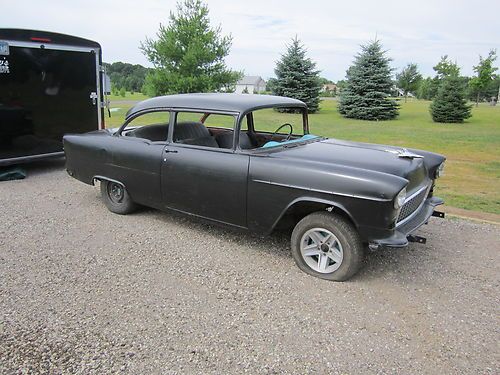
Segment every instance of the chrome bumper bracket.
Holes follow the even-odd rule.
[[[432,216],[433,216],[441,218],[445,218],[445,213],[443,212],[437,211],[433,211]]]
[[[426,243],[426,238],[424,237],[419,236],[415,235],[408,235],[407,238],[408,242],[414,242],[424,244]]]

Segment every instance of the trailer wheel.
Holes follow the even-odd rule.
[[[116,182],[102,180],[100,183],[101,195],[104,202],[106,206],[111,212],[124,215],[131,213],[136,210],[137,204],[133,202],[125,187],[121,184]]]

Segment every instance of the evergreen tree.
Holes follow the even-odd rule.
[[[306,57],[306,51],[304,47],[297,38],[292,40],[292,44],[287,47],[287,51],[276,64],[275,73],[277,77],[272,86],[273,94],[297,99],[306,102],[309,112],[314,113],[319,109],[320,93],[321,87],[319,75],[319,71],[315,69],[316,65],[312,60]]]
[[[277,92],[276,91],[275,86],[276,88],[276,78],[269,78],[266,85],[266,91],[273,93]]]
[[[210,24],[208,7],[199,0],[186,0],[177,4],[177,13],[171,12],[168,26],[161,25],[157,34],[158,40],[146,39],[141,46],[142,51],[155,68],[146,77],[145,89],[152,96],[167,94],[197,92],[205,92],[230,89],[240,77],[241,73],[230,70],[225,65],[224,58],[228,55],[232,42],[231,36],[221,36],[220,27],[212,28]]]
[[[341,90],[338,110],[344,117],[368,120],[388,120],[393,119],[398,116],[398,105],[395,101],[388,98],[393,88],[393,82],[391,79],[392,70],[389,65],[390,59],[385,54],[379,41],[376,40],[362,47],[362,52],[358,54],[355,58],[354,64],[349,68],[346,75],[347,79],[346,87]]]
[[[467,118],[471,117],[471,106],[467,104],[467,101],[465,97],[465,91],[463,83],[457,75],[451,75],[445,78],[444,78],[436,96],[430,106],[430,110],[433,121],[444,123],[461,123]]]
[[[453,62],[447,55],[443,55],[440,60],[432,69],[437,73],[431,80],[427,82],[428,84],[426,88],[427,94],[424,99],[433,100],[436,96],[440,87],[447,77],[453,76],[458,77],[460,73],[460,69],[456,62]]]

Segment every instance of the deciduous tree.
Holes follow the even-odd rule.
[[[436,71],[436,78],[440,80],[450,76],[458,76],[460,71],[460,69],[457,64],[453,62],[449,59],[448,55],[443,55],[445,56],[442,56],[440,61],[433,67],[434,71]]]
[[[408,93],[416,91],[422,79],[422,77],[418,70],[417,64],[411,63],[404,67],[401,72],[396,75],[397,83],[398,87],[403,91],[406,103],[407,99]]]
[[[485,91],[494,80],[496,76],[495,71],[499,69],[493,65],[497,57],[495,50],[491,50],[486,58],[479,56],[480,61],[479,61],[478,65],[474,66],[473,69],[478,74],[469,81],[469,85],[475,94],[476,106],[478,106],[481,94]]]

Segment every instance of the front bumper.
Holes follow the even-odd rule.
[[[419,228],[426,223],[433,214],[435,207],[444,203],[443,199],[436,197],[431,197],[426,200],[416,215],[415,215],[409,220],[400,226],[396,227],[387,237],[378,238],[369,240],[369,245],[371,249],[376,249],[382,247],[395,247],[395,248],[407,246],[409,242],[407,237]]]

